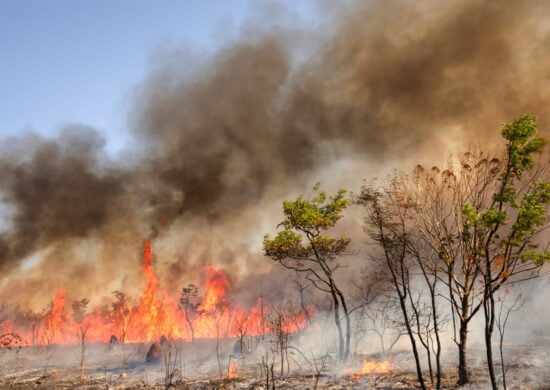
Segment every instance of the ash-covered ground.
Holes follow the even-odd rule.
[[[197,340],[193,343],[178,341],[160,345],[157,362],[146,363],[152,343],[113,345],[97,343],[87,346],[84,378],[80,382],[80,347],[76,345],[32,346],[0,350],[0,389],[160,389],[164,388],[179,389],[408,389],[418,388],[412,355],[406,350],[396,350],[391,355],[373,354],[353,354],[346,363],[339,363],[334,352],[320,356],[318,350],[289,346],[284,361],[284,372],[281,377],[281,355],[272,351],[272,340],[251,340],[255,345],[252,352],[240,354],[235,339],[213,340]],[[550,337],[537,337],[505,343],[505,350],[507,386],[511,389],[550,389]],[[490,387],[486,373],[483,346],[472,345],[470,354],[475,360],[470,361],[473,383],[463,388],[469,389],[484,389]],[[451,361],[445,361],[444,366],[443,389],[455,388],[457,377],[456,368]],[[360,374],[365,360],[389,364],[389,370],[375,371],[369,374]],[[502,367],[497,363],[498,377]]]

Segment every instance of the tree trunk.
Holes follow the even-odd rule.
[[[191,340],[194,345],[195,338],[194,335],[194,331],[192,322],[189,317],[188,311],[187,307],[185,310],[185,314],[186,320],[190,329],[191,335]]]
[[[339,360],[345,360],[344,343],[344,339],[342,327],[339,312],[340,312],[339,305],[339,301],[335,291],[332,284],[331,287],[331,295],[333,299],[334,304],[334,308],[335,322],[338,332],[339,346]]]
[[[80,382],[83,382],[84,375],[85,357],[85,336],[83,331],[81,331],[81,353],[80,372],[80,378],[79,376]]]
[[[494,328],[495,308],[495,304],[493,294],[489,289],[488,295],[489,293],[488,299],[484,300],[485,326],[485,339],[488,369],[492,387],[493,390],[497,390],[498,388],[495,373],[493,356],[492,343],[492,336]]]
[[[470,382],[470,378],[468,369],[467,364],[467,345],[468,325],[468,321],[460,320],[459,335],[459,342],[458,347],[459,353],[458,380],[457,385],[462,386]]]
[[[416,342],[407,312],[406,303],[406,297],[400,294],[399,297],[400,304],[406,327],[410,340],[412,348],[416,366],[417,376],[420,386],[424,390],[426,390],[426,386],[423,378],[422,371],[420,363],[420,359]]]
[[[434,329],[436,341],[436,349],[435,353],[436,357],[436,389],[439,390],[441,387],[441,342],[439,332],[439,325],[436,305],[435,298],[436,297],[435,286],[430,289],[432,310],[434,325]]]
[[[346,322],[345,346],[344,357],[344,362],[348,358],[350,350],[351,330],[351,325],[349,313],[348,311],[346,302],[344,296],[340,290],[335,286],[335,289],[338,296],[342,305]]]

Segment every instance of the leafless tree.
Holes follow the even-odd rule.
[[[193,322],[197,315],[197,310],[201,303],[195,300],[198,294],[198,287],[194,284],[188,284],[188,286],[183,288],[182,291],[179,304],[179,308],[184,312],[186,321],[191,333],[191,338],[193,344],[195,340]]]
[[[23,312],[18,312],[17,317],[17,322],[24,327],[29,329],[31,333],[31,337],[30,344],[34,347],[38,341],[39,334],[42,320],[44,313],[42,312],[35,312],[31,310],[28,310]]]
[[[80,350],[80,374],[79,378],[81,382],[83,381],[86,355],[86,338],[88,330],[89,330],[90,324],[87,320],[86,314],[87,306],[90,300],[84,298],[79,301],[73,301],[72,306],[73,319],[77,325],[77,337],[79,342]]]
[[[115,300],[112,304],[111,314],[113,322],[115,326],[118,331],[118,339],[121,344],[125,344],[127,335],[135,308],[130,298],[124,293],[120,291],[114,291],[111,293],[115,296]]]
[[[406,328],[401,319],[401,315],[399,312],[399,305],[395,296],[383,296],[377,303],[374,309],[369,310],[365,310],[365,321],[367,325],[366,330],[376,334],[380,343],[380,349],[383,354],[387,354],[391,353],[396,343],[400,340],[402,336],[406,335]]]
[[[508,389],[506,382],[506,368],[505,364],[503,346],[504,348],[504,337],[506,328],[510,314],[519,310],[525,304],[526,300],[519,294],[514,298],[511,304],[507,305],[506,300],[509,291],[505,291],[497,300],[499,306],[498,315],[496,319],[496,323],[499,335],[499,353],[502,375],[502,384],[504,389]]]

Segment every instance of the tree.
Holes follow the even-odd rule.
[[[444,170],[434,167],[429,171],[418,165],[412,175],[397,174],[386,188],[380,190],[370,187],[365,188],[360,198],[371,210],[370,226],[379,228],[374,237],[388,252],[392,245],[403,251],[403,255],[411,256],[424,275],[432,297],[437,286],[435,282],[442,281],[447,291],[445,297],[451,304],[455,338],[459,354],[458,371],[459,375],[458,384],[463,385],[471,381],[467,366],[467,337],[471,321],[481,310],[485,319],[485,338],[489,376],[493,387],[496,388],[492,351],[492,337],[495,319],[495,293],[507,284],[535,277],[542,264],[550,259],[547,249],[539,246],[536,237],[547,225],[547,215],[550,198],[550,184],[546,179],[548,175],[548,164],[536,164],[535,155],[543,152],[546,141],[537,136],[537,124],[535,115],[525,115],[502,127],[502,135],[507,142],[504,152],[469,151],[450,161]]]
[[[198,291],[198,287],[194,284],[190,284],[182,289],[182,293],[180,299],[179,308],[184,311],[186,321],[190,330],[192,343],[194,343],[195,338],[194,335],[193,319],[197,316],[197,310],[200,305],[200,302],[196,302],[193,300],[197,297]]]
[[[488,366],[492,387],[496,389],[497,385],[493,361],[492,343],[496,314],[496,305],[495,294],[511,280],[515,282],[536,276],[534,272],[540,268],[544,262],[550,261],[550,253],[547,247],[540,248],[536,238],[548,225],[548,209],[550,202],[550,181],[548,181],[548,162],[537,164],[534,157],[544,151],[547,141],[537,135],[538,127],[536,115],[527,114],[503,126],[502,135],[506,141],[506,151],[502,167],[499,173],[497,189],[488,205],[467,204],[470,224],[476,227],[480,240],[479,254],[483,279],[483,309],[485,320],[485,338]]]
[[[375,309],[376,310],[367,310],[363,313],[366,318],[366,322],[370,323],[370,326],[367,326],[366,330],[374,333],[378,336],[380,343],[380,350],[384,355],[391,354],[394,346],[401,338],[401,337],[406,335],[406,330],[404,324],[399,318],[400,314],[396,298],[393,296],[385,296],[380,301]]]
[[[122,349],[122,377],[126,376],[126,368],[128,359],[131,354],[128,354],[126,348],[126,344],[125,344],[132,318],[136,310],[136,306],[132,302],[131,298],[124,293],[118,290],[111,293],[115,296],[115,300],[112,304],[112,309],[110,313],[113,322],[118,333],[118,341],[120,342]]]
[[[115,300],[112,304],[112,309],[111,314],[113,322],[118,332],[118,339],[121,344],[125,343],[131,320],[133,314],[135,309],[131,302],[131,299],[124,293],[120,291],[114,291],[111,293],[115,296]]]
[[[415,362],[415,366],[420,387],[425,390],[427,388],[423,378],[422,367],[418,345],[413,326],[416,321],[414,317],[418,310],[411,310],[410,306],[416,302],[410,298],[412,294],[411,274],[414,266],[407,251],[407,221],[409,209],[411,205],[390,187],[382,190],[375,189],[371,186],[365,186],[358,199],[358,203],[364,205],[367,212],[365,220],[365,230],[369,236],[379,248],[379,253],[370,254],[374,261],[385,271],[397,297],[407,335],[408,335]]]
[[[263,241],[264,253],[286,268],[296,271],[308,280],[318,289],[330,295],[334,308],[334,318],[339,337],[339,356],[341,360],[346,360],[349,354],[351,333],[350,316],[344,295],[335,278],[335,273],[340,267],[337,257],[344,254],[351,240],[345,236],[333,238],[324,234],[327,230],[333,227],[342,216],[342,212],[349,204],[349,200],[345,198],[346,190],[339,190],[333,197],[327,197],[326,193],[320,190],[320,185],[316,184],[313,189],[314,196],[309,198],[299,196],[293,201],[283,201],[284,220],[278,225],[284,229],[279,231],[273,240],[267,234]],[[346,329],[344,334],[341,319],[342,310],[346,323]]]
[[[43,344],[50,348],[54,342],[57,335],[63,333],[63,325],[65,320],[64,311],[66,298],[65,297],[65,291],[62,289],[58,289],[55,297],[44,311],[44,316],[42,319],[43,325],[43,332],[42,336],[43,340]]]
[[[17,317],[17,322],[30,329],[31,333],[31,344],[34,348],[38,340],[38,336],[43,315],[43,312],[35,312],[31,310],[29,310],[22,312],[18,312]]]
[[[86,311],[89,300],[85,298],[79,301],[74,301],[72,305],[73,319],[77,325],[77,337],[80,344],[80,381],[83,381],[86,353],[86,336],[90,325],[87,319],[86,315]]]

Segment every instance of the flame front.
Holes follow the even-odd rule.
[[[205,269],[207,278],[202,289],[204,295],[193,308],[193,317],[187,317],[185,312],[180,306],[180,299],[160,290],[160,285],[153,266],[153,255],[150,242],[145,241],[143,246],[142,273],[146,283],[138,302],[132,306],[131,299],[122,294],[117,303],[109,307],[91,309],[79,325],[66,308],[66,290],[57,289],[56,295],[45,312],[36,318],[18,323],[8,320],[0,322],[0,331],[18,333],[27,345],[41,344],[45,345],[77,342],[77,338],[79,326],[84,326],[88,329],[86,338],[87,342],[107,342],[115,335],[121,343],[158,340],[163,336],[173,339],[192,341],[192,331],[195,338],[211,338],[236,337],[244,334],[253,336],[275,332],[270,327],[269,318],[275,317],[274,308],[265,298],[258,298],[256,305],[248,308],[232,303],[228,296],[231,286],[229,279],[223,270],[207,265]],[[313,309],[307,308],[308,314],[299,309],[292,315],[286,315],[281,323],[281,328],[284,332],[293,333],[306,328]]]

